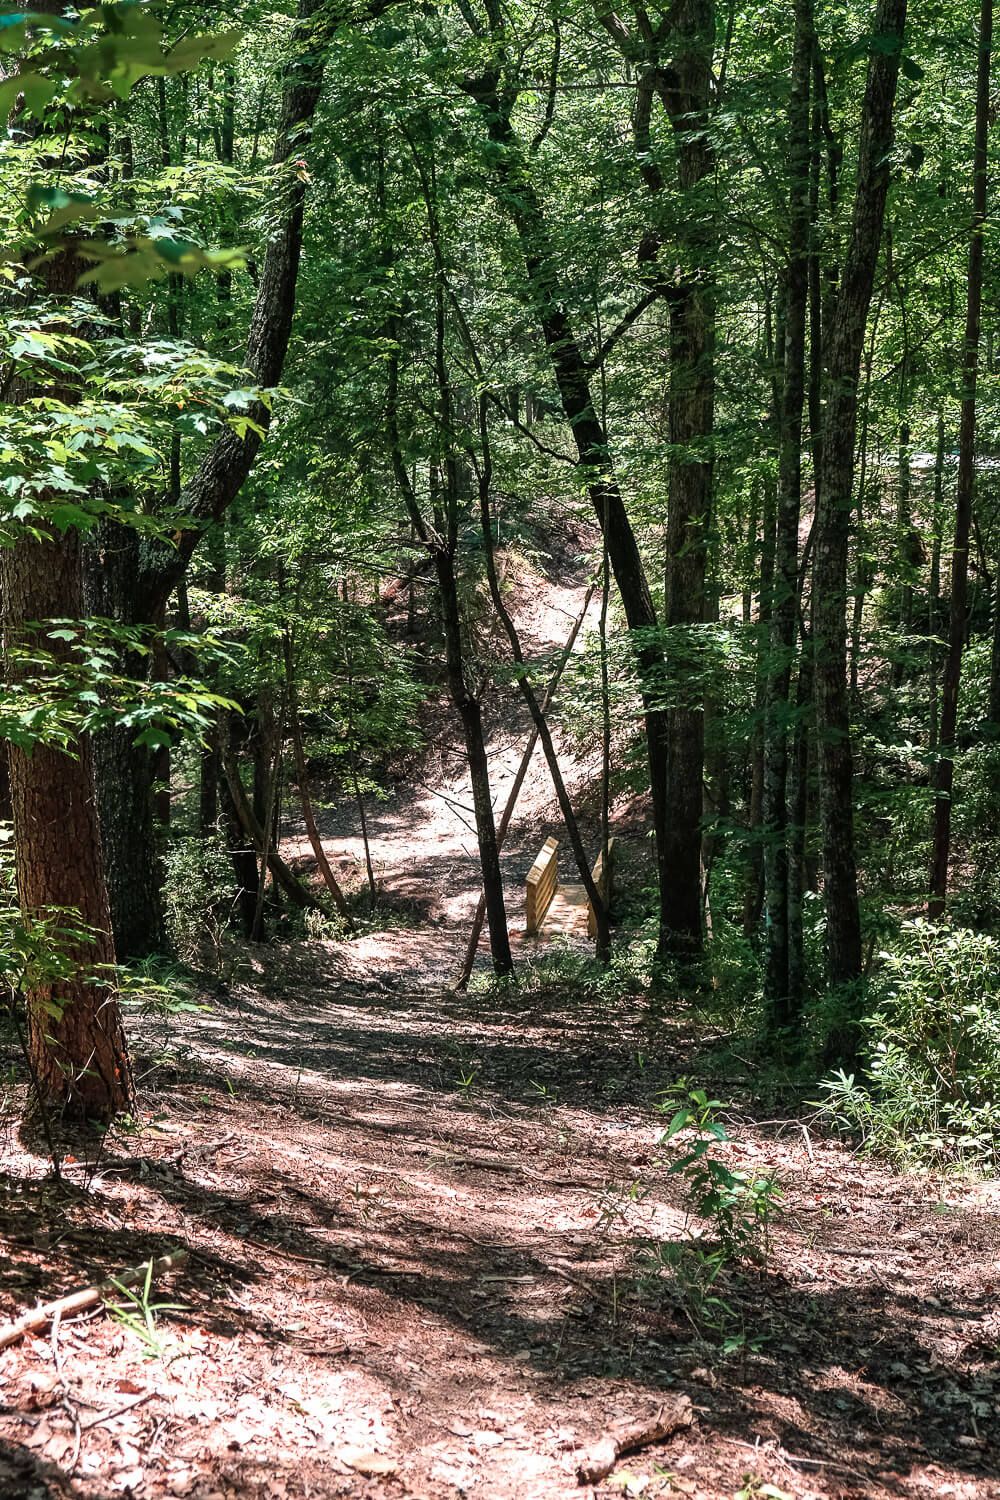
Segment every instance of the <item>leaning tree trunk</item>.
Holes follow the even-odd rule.
[[[479,106],[493,149],[490,159],[499,197],[513,219],[525,265],[528,302],[541,330],[566,421],[569,425],[596,518],[600,526],[630,632],[634,633],[643,698],[659,892],[659,957],[671,953],[679,926],[677,876],[667,857],[668,829],[672,811],[668,801],[667,780],[668,720],[662,702],[663,652],[655,637],[658,622],[638,545],[616,476],[606,433],[599,418],[591,392],[590,371],[570,319],[559,264],[549,236],[546,216],[508,113],[500,99],[498,75],[490,72],[464,86]]]
[[[954,538],[952,554],[948,644],[942,675],[940,706],[939,753],[933,776],[935,799],[928,915],[933,918],[943,914],[946,896],[951,836],[951,813],[954,770],[954,746],[958,717],[958,701],[966,626],[968,562],[973,500],[976,433],[976,409],[983,280],[983,235],[987,205],[987,156],[989,121],[993,11],[992,0],[982,0],[981,6],[973,179],[973,215],[968,264],[968,286],[963,358],[963,380]]]
[[[858,172],[849,243],[826,344],[827,396],[817,501],[816,544],[812,591],[815,684],[829,976],[834,984],[855,981],[863,970],[854,832],[853,770],[847,677],[847,568],[858,408],[858,383],[866,323],[871,302],[889,182],[894,104],[908,0],[879,0],[872,30],[881,43],[872,56],[862,108]]]

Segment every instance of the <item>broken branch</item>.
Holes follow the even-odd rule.
[[[577,1471],[578,1484],[597,1484],[609,1475],[618,1459],[624,1455],[668,1438],[678,1431],[691,1426],[693,1421],[693,1409],[691,1400],[683,1394],[669,1404],[661,1405],[653,1416],[640,1421],[617,1426],[593,1448],[585,1456]]]
[[[38,1332],[56,1319],[62,1319],[95,1306],[122,1286],[129,1286],[144,1282],[151,1263],[147,1261],[135,1268],[127,1270],[119,1275],[40,1306],[24,1314],[20,1318],[0,1329],[0,1349],[8,1347],[30,1333]],[[154,1277],[180,1267],[188,1258],[187,1251],[180,1250],[152,1261],[152,1273]]]

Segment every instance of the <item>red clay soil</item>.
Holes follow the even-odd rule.
[[[191,1253],[186,1267],[157,1288],[152,1343],[104,1311],[29,1338],[0,1354],[0,1496],[7,1497],[402,1497],[555,1500],[594,1494],[833,1497],[1000,1497],[1000,1325],[997,1258],[1000,1187],[892,1174],[789,1120],[773,1126],[732,1114],[730,1159],[779,1174],[786,1196],[766,1267],[734,1266],[715,1289],[727,1307],[702,1309],[671,1272],[653,1273],[643,1243],[676,1241],[686,1230],[678,1183],[661,1160],[657,1095],[683,1071],[698,1075],[697,1042],[674,1026],[644,1022],[639,1004],[520,1002],[487,1010],[440,992],[388,990],[346,977],[343,951],[317,942],[280,951],[172,1033],[172,1055],[146,1075],[142,1123],[108,1140],[95,1159],[67,1164],[68,1190],[53,1185],[45,1161],[16,1144],[11,1115],[2,1185],[1,1318],[181,1245]],[[681,1393],[692,1399],[696,1425],[623,1460],[594,1492],[576,1483],[579,1457],[619,1421],[641,1421]],[[161,1054],[157,1023],[145,1023],[145,1050]],[[743,1337],[744,1349],[726,1355],[724,1340]]]

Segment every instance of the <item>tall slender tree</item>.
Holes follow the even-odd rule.
[[[862,946],[854,831],[853,754],[851,745],[847,672],[847,572],[858,416],[858,385],[865,334],[877,267],[889,182],[896,93],[908,0],[878,0],[873,16],[871,53],[861,112],[857,180],[847,247],[834,305],[824,339],[826,382],[822,449],[819,469],[812,593],[815,686],[829,976],[834,985],[855,981],[862,973]]]
[[[952,550],[948,640],[942,674],[940,700],[939,750],[932,779],[935,793],[932,858],[928,912],[931,917],[941,916],[945,906],[949,865],[955,740],[958,724],[959,693],[967,620],[969,553],[975,483],[977,396],[981,334],[984,261],[984,233],[987,215],[988,149],[993,22],[993,0],[981,0],[977,74],[972,217],[968,259],[967,299],[962,357],[962,392],[954,537]]]

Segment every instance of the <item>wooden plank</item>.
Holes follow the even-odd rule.
[[[596,861],[592,871],[592,877],[604,903],[608,904],[613,893],[615,839],[611,838],[608,843],[608,855],[607,868],[605,868],[603,851]],[[588,934],[592,939],[597,937],[597,923],[592,905],[588,901],[587,914],[587,926]]]
[[[551,836],[545,841],[528,874],[526,882],[526,931],[529,935],[537,933],[540,929],[549,906],[558,887],[558,840]]]
[[[560,935],[584,937],[587,932],[589,907],[584,886],[575,884],[560,884],[546,914],[542,930],[544,936]]]

